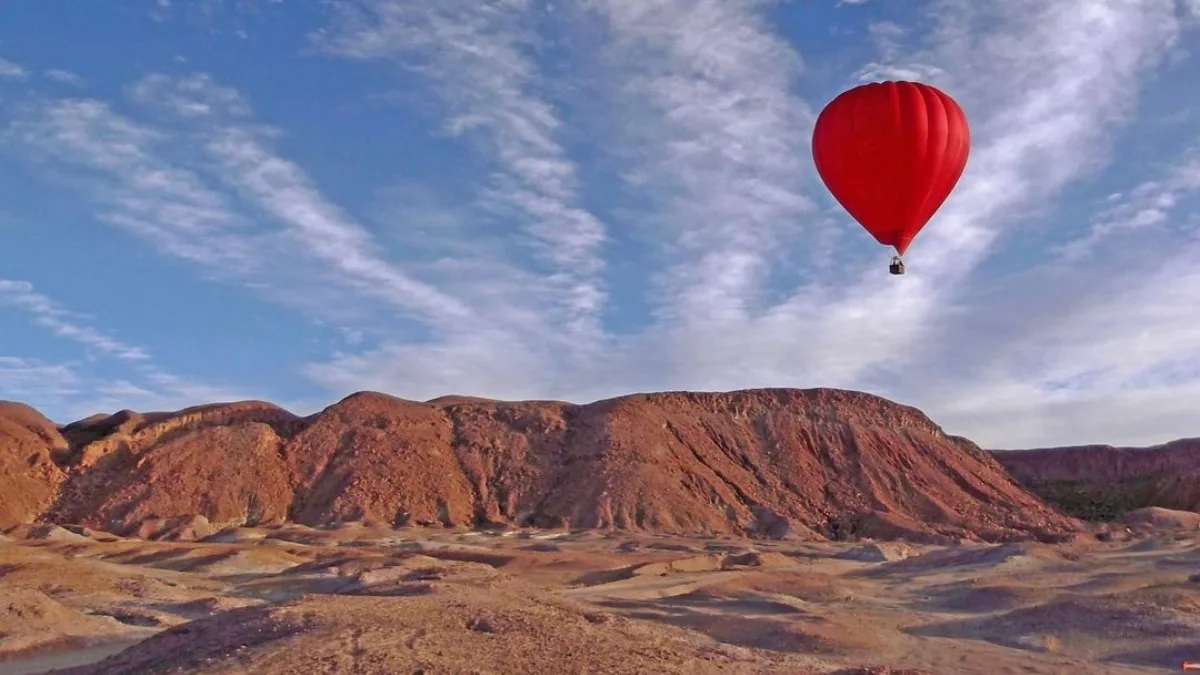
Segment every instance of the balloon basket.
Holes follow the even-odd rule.
[[[893,258],[889,266],[889,273],[892,275],[903,275],[905,272],[905,267],[901,258],[898,256]]]

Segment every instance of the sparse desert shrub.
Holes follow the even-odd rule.
[[[1043,648],[1046,653],[1056,653],[1060,651],[1062,646],[1060,638],[1056,635],[1046,635],[1043,641]]]
[[[1112,486],[1097,487],[1076,481],[1054,481],[1031,486],[1032,490],[1044,499],[1056,506],[1068,515],[1090,521],[1113,521],[1130,511],[1135,509],[1153,505],[1153,481],[1141,481]]]

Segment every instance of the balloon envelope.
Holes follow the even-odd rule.
[[[935,87],[921,83],[888,81],[857,86],[840,94],[822,110],[814,127],[812,151],[818,173],[837,201],[882,245],[893,246],[902,256],[911,242],[947,198],[963,173],[969,153],[969,129],[964,112],[953,99]]]

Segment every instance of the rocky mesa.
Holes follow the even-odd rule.
[[[119,412],[58,427],[25,405],[4,404],[0,417],[0,528],[34,521],[77,524],[118,533],[146,532],[146,525],[201,515],[215,526],[260,525],[290,521],[314,526],[353,521],[422,526],[503,526],[611,528],[681,534],[716,534],[837,539],[855,535],[983,538],[993,540],[1025,536],[1052,536],[1079,526],[1014,481],[995,458],[965,439],[948,435],[920,411],[865,393],[825,389],[765,389],[720,393],[674,392],[625,396],[584,405],[544,401],[508,402],[456,397],[414,402],[376,393],[357,393],[305,419],[263,401],[217,404],[168,413]]]

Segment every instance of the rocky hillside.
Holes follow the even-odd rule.
[[[150,520],[201,514],[217,525],[274,523],[287,520],[313,525],[355,521],[434,526],[514,524],[547,527],[591,527],[670,532],[815,537],[934,535],[998,538],[1063,532],[1077,525],[1013,482],[990,455],[967,441],[947,435],[918,410],[858,392],[816,389],[634,395],[583,405],[554,402],[508,402],[452,397],[420,403],[374,393],[357,393],[306,419],[261,401],[211,405],[171,413],[102,415],[58,428],[27,407],[10,404],[0,410],[0,528],[34,520],[80,524],[123,534]]]
[[[1120,448],[1109,446],[1082,446],[1046,449],[991,452],[1016,479],[1039,495],[1077,517],[1099,520],[1111,520],[1132,509],[1153,507],[1200,512],[1200,439],[1183,439],[1157,446],[1142,448]]]
[[[55,425],[35,410],[22,404],[0,401],[0,528],[35,519],[52,504],[65,475],[54,460],[68,450],[68,444]]]

